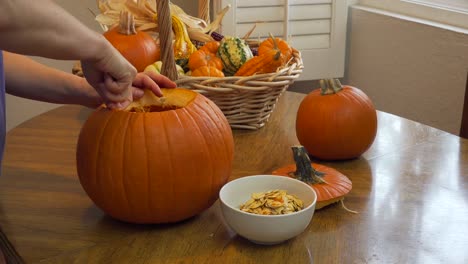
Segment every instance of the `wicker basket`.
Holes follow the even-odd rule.
[[[184,87],[196,91],[212,100],[222,111],[228,120],[232,128],[247,129],[255,130],[264,126],[272,113],[279,98],[282,94],[299,76],[302,72],[303,66],[301,55],[298,51],[294,49],[292,60],[286,66],[278,70],[274,73],[256,75],[244,77],[199,77],[181,76],[175,81],[179,87]],[[169,9],[167,0],[158,0],[158,18],[160,22],[169,21]],[[159,22],[160,32],[160,40],[169,38],[172,41],[170,32],[171,28]],[[166,49],[161,44],[161,50],[163,65],[166,64],[164,58],[167,49],[172,54],[172,47],[169,43]],[[199,9],[199,15],[204,19],[203,14],[209,13]],[[175,63],[173,59],[165,58],[169,62]],[[208,8],[209,4],[199,4]]]
[[[268,120],[275,107],[277,100],[282,94],[299,76],[302,71],[303,66],[300,53],[295,53],[291,62],[287,67],[280,69],[275,73],[255,75],[246,77],[218,77],[214,78],[206,77],[197,77],[181,76],[176,82],[179,87],[185,87],[196,91],[204,95],[214,101],[226,116],[232,128],[250,129],[254,130],[263,127]]]
[[[178,76],[175,66],[172,43],[172,25],[169,8],[169,0],[156,0],[160,47],[161,45],[161,59],[163,62],[162,74],[166,75],[177,83],[178,87],[188,88],[200,93],[212,100],[222,111],[228,120],[232,128],[256,130],[264,126],[272,113],[279,98],[287,89],[299,76],[302,72],[303,68],[303,64],[300,52],[293,48],[293,56],[287,65],[273,73],[256,75],[244,77],[200,77]],[[209,0],[199,0],[199,16],[205,20],[209,20]],[[74,73],[80,75],[80,67],[78,63],[73,70]],[[251,47],[258,46],[258,41],[247,41]]]

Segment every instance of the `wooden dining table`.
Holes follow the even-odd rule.
[[[378,111],[378,134],[371,147],[358,158],[342,161],[314,161],[334,168],[349,177],[354,186],[344,200],[346,207],[358,213],[348,212],[339,202],[315,211],[312,221],[302,234],[286,242],[271,246],[257,245],[237,235],[226,223],[221,213],[219,200],[199,215],[174,224],[141,225],[122,222],[109,217],[93,204],[82,188],[77,176],[75,158],[76,144],[80,129],[92,110],[84,107],[66,105],[34,117],[8,132],[3,169],[0,179],[0,245],[10,263],[237,263],[468,263],[468,141],[452,134],[398,116]],[[267,124],[258,130],[234,130],[235,153],[231,180],[248,175],[269,174],[275,169],[293,162],[291,146],[298,144],[295,132],[295,114],[305,94],[286,92],[280,98]]]

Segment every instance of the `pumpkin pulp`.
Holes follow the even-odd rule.
[[[174,110],[182,108],[186,106],[192,102],[195,98],[197,94],[190,90],[182,88],[161,88],[162,94],[163,92],[163,97],[157,97],[151,90],[147,89],[144,90],[144,96],[138,100],[131,103],[124,111],[131,112],[160,112]]]

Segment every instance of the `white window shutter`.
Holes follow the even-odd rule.
[[[226,6],[231,5],[222,22],[221,34],[242,37],[257,23],[256,28],[250,38],[264,39],[270,34],[287,39],[293,47],[301,51],[305,68],[299,80],[314,80],[333,77],[339,78],[344,76],[346,36],[347,5],[345,0],[218,0],[213,2],[215,13]]]

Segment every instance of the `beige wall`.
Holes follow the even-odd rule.
[[[378,14],[363,10],[351,8],[348,41],[348,60],[346,74],[347,82],[362,89],[373,101],[378,109],[421,122],[458,135],[460,127],[468,68],[468,35],[387,15]]]

